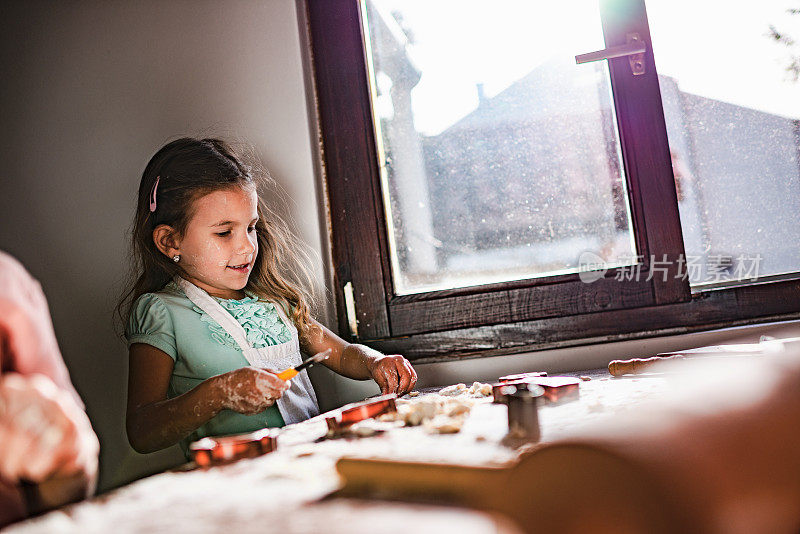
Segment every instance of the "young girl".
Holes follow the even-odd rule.
[[[129,347],[129,370],[127,430],[130,443],[138,452],[151,452],[180,442],[185,452],[189,443],[202,437],[240,433],[297,422],[318,414],[316,395],[305,371],[286,383],[273,374],[301,363],[300,349],[311,355],[331,348],[331,355],[323,364],[342,375],[356,379],[374,379],[384,393],[404,394],[414,387],[417,377],[409,362],[399,355],[386,356],[363,345],[349,344],[309,316],[309,298],[298,281],[300,272],[297,242],[257,198],[258,178],[222,140],[182,138],[166,145],[151,158],[141,179],[133,231],[133,248],[138,276],[120,306],[129,315],[125,332]]]

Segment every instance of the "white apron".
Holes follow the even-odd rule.
[[[288,319],[279,305],[274,305],[279,315],[291,332],[291,341],[261,348],[253,348],[246,339],[246,334],[241,324],[205,291],[177,275],[174,280],[191,301],[219,324],[236,341],[250,366],[270,369],[277,372],[299,365],[302,361],[297,330],[292,321]],[[319,414],[316,396],[306,370],[303,370],[290,381],[290,386],[276,402],[278,408],[286,424],[290,424],[300,422]]]

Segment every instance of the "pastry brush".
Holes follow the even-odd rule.
[[[328,358],[331,353],[331,348],[318,353],[304,361],[295,367],[287,369],[277,374],[280,379],[287,381],[293,378],[303,370],[311,366]]]

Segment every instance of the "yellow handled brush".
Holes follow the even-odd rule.
[[[280,379],[287,381],[293,378],[303,370],[311,366],[328,358],[331,353],[331,348],[316,354],[295,367],[287,369],[277,374]]]

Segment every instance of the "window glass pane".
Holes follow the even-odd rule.
[[[690,281],[694,285],[720,283],[729,280],[744,280],[800,270],[800,126],[800,13],[792,14],[788,10],[800,7],[795,0],[764,0],[743,4],[717,0],[699,2],[688,0],[650,0],[646,3],[673,161]],[[771,27],[798,43],[793,46],[775,39]]]
[[[396,293],[403,294],[576,272],[589,268],[602,258],[607,266],[635,263],[635,251],[606,62],[575,65],[575,54],[604,48],[597,0],[550,2],[526,0],[369,0],[363,6],[384,195]]]

